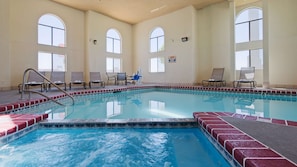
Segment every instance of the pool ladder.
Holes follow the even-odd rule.
[[[41,77],[49,83],[51,84],[59,90],[61,91],[72,100],[72,105],[74,105],[74,100],[73,96],[72,96],[68,93],[62,89],[58,86],[45,76],[36,70],[32,68],[29,68],[25,70],[23,76],[23,81],[21,87],[21,99],[23,99],[24,93],[24,92],[28,92],[29,94],[29,100],[30,98],[31,93],[36,93],[56,103],[57,104],[64,106],[64,104],[63,104],[52,98],[51,98],[43,93],[36,91],[25,89],[25,80],[26,74],[30,71],[32,71],[39,75]]]

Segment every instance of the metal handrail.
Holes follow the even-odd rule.
[[[21,93],[21,98],[22,100],[24,95],[25,89],[25,77],[27,72],[29,71],[33,71],[48,82],[61,91],[66,95],[72,99],[72,105],[74,105],[74,98],[69,94],[54,83],[49,79],[42,74],[36,70],[32,68],[29,68],[25,70],[23,75],[23,79]],[[56,103],[60,105],[64,105],[55,100],[42,93],[35,91],[28,91],[27,89],[27,92],[31,92],[36,93],[45,97],[50,100],[51,100]]]

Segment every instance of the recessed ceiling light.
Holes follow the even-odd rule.
[[[167,5],[163,5],[163,6],[153,9],[149,12],[153,13],[156,12],[166,7],[167,7]]]

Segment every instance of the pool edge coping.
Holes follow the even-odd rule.
[[[256,139],[247,134],[233,125],[222,119],[222,117],[233,117],[235,113],[219,112],[194,112],[193,116],[202,129],[205,134],[210,137],[210,140],[216,145],[223,150],[227,157],[231,157],[238,164],[244,167],[257,167],[261,164],[265,164],[271,167],[271,161],[276,161],[273,163],[281,163],[280,167],[284,164],[297,167],[297,164],[287,158],[276,151],[268,147]],[[230,142],[237,142],[246,143],[251,141],[261,143],[262,147],[257,146],[257,147],[249,145],[236,147],[236,145],[233,146]],[[271,152],[276,153],[272,157],[266,156],[267,153],[272,154]],[[248,155],[247,151],[255,153],[251,155]],[[247,136],[251,139],[242,138],[242,136]],[[231,147],[232,151],[230,154],[230,148]],[[238,118],[238,114],[234,117]],[[257,156],[258,153],[263,154]],[[216,131],[222,131],[220,132],[214,132]],[[229,147],[229,150],[226,148]]]

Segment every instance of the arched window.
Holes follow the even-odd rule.
[[[65,28],[64,24],[61,20],[61,19],[54,15],[50,14],[45,14],[39,18],[38,25],[38,44],[48,45],[60,47],[65,47]]]
[[[150,52],[152,53],[157,52],[164,51],[165,47],[165,37],[163,29],[159,27],[158,27],[154,29],[151,34],[150,39]]]
[[[263,16],[262,9],[253,7],[255,8],[248,8],[244,10],[237,16],[235,24],[235,36],[236,48],[241,48],[236,50],[235,57],[235,66],[236,70],[238,70],[242,67],[254,67],[257,69],[263,69],[263,49],[262,42],[258,43],[263,40]]]
[[[48,72],[57,71],[66,71],[66,55],[58,53],[55,53],[55,51],[50,51],[53,50],[52,46],[56,47],[60,47],[64,48],[66,46],[65,43],[66,39],[65,36],[65,27],[63,21],[58,17],[52,14],[46,14],[42,16],[41,16],[38,21],[38,44],[45,45],[47,45],[47,51],[38,51],[38,70],[41,71],[50,71]]]
[[[262,10],[258,8],[248,8],[239,14],[236,19],[235,28],[236,33],[235,35],[236,43],[248,42],[250,41],[263,40],[263,17]]]
[[[121,39],[120,35],[117,30],[113,29],[109,29],[107,32],[106,37],[106,51],[112,53],[120,54],[121,52]]]

